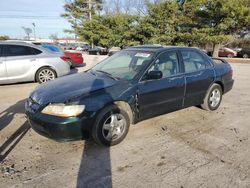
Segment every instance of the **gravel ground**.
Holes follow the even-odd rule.
[[[62,143],[58,143],[40,136],[30,129],[26,121],[24,113],[24,100],[38,84],[29,83],[0,86],[0,161],[0,187],[65,187],[69,188],[74,187],[165,187],[191,188],[198,187],[250,187],[250,122],[250,81],[249,76],[250,64],[232,64],[234,69],[235,85],[233,90],[224,97],[220,109],[215,112],[207,112],[195,107],[190,108],[144,121],[136,125],[132,126],[126,139],[120,144],[111,148],[97,146],[91,140]],[[93,62],[105,58],[100,56],[86,56],[85,61],[87,65],[74,71],[80,72],[93,65]]]

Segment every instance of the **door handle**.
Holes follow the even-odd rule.
[[[30,60],[31,62],[36,61],[36,59],[32,59]]]

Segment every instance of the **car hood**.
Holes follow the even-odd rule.
[[[46,105],[50,103],[63,103],[68,101],[74,98],[77,98],[85,94],[88,94],[98,90],[110,87],[116,84],[118,81],[114,80],[111,78],[104,76],[98,75],[94,75],[88,72],[86,73],[80,73],[63,77],[47,83],[41,85],[34,91],[32,93],[30,97],[35,101],[41,105]]]

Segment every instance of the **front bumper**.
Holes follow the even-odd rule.
[[[92,121],[91,118],[85,116],[79,117],[64,118],[52,116],[44,114],[40,114],[42,113],[38,112],[35,114],[30,114],[32,113],[26,111],[27,118],[31,126],[31,128],[39,134],[45,137],[58,141],[68,141],[85,139],[89,138],[92,125]]]

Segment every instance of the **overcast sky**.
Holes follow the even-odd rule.
[[[16,37],[18,38],[26,36],[21,26],[29,27],[33,29],[32,23],[36,23],[36,36],[43,38],[48,38],[49,35],[57,33],[59,37],[63,36],[68,35],[63,32],[64,29],[69,29],[70,27],[69,23],[65,19],[60,17],[60,14],[64,11],[63,7],[64,3],[64,0],[0,0],[0,35],[8,35],[11,37]]]

